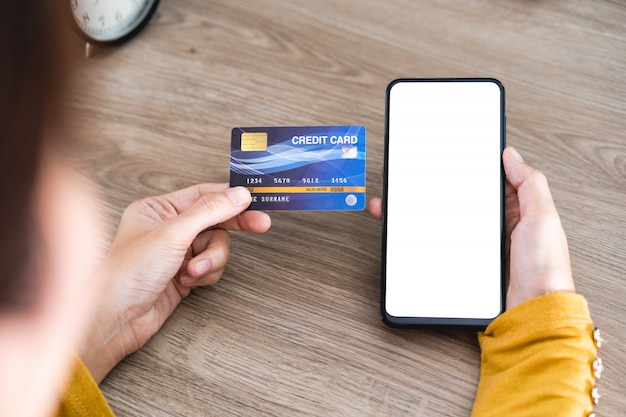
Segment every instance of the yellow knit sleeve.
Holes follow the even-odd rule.
[[[101,391],[82,361],[77,357],[75,363],[75,367],[66,386],[59,409],[56,417],[114,417],[113,413],[106,401]]]
[[[486,330],[478,335],[482,353],[480,380],[472,413],[472,417],[503,416],[511,417],[524,416],[587,416],[592,413],[594,405],[593,391],[596,377],[594,370],[597,353],[597,345],[594,341],[594,330],[585,299],[578,294],[566,292],[556,292],[533,299],[513,308],[494,320]]]

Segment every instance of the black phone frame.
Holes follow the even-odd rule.
[[[458,328],[470,330],[480,330],[486,328],[495,318],[486,319],[482,318],[415,317],[405,317],[393,316],[387,313],[385,308],[386,292],[387,217],[388,166],[389,146],[389,125],[390,93],[394,85],[404,82],[493,82],[500,88],[500,156],[506,146],[506,127],[505,90],[504,86],[498,79],[487,77],[483,78],[477,77],[475,78],[401,78],[391,81],[386,88],[384,148],[383,191],[382,243],[381,266],[380,316],[384,324],[393,328]],[[501,298],[500,314],[505,310],[506,282],[505,276],[506,266],[504,216],[505,209],[504,204],[504,191],[506,179],[503,166],[500,159],[500,197],[501,207],[500,211],[501,249]]]

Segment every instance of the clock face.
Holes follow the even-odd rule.
[[[117,41],[132,34],[142,27],[151,16],[157,5],[158,0],[70,0],[71,9],[74,19],[81,30],[90,39],[101,42],[108,42]]]

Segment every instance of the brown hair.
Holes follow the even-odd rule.
[[[0,313],[28,306],[36,294],[37,281],[33,246],[37,243],[37,226],[35,222],[33,198],[45,136],[46,120],[57,107],[59,87],[62,73],[58,52],[61,9],[61,2],[45,0],[26,1],[0,1],[0,193],[2,197],[0,205]]]

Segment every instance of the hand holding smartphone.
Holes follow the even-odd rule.
[[[386,133],[383,208],[383,236],[381,314],[384,322],[391,326],[448,325],[486,327],[503,309],[503,205],[504,179],[501,156],[505,143],[504,87],[495,79],[476,79],[402,79],[391,82],[387,89]]]

